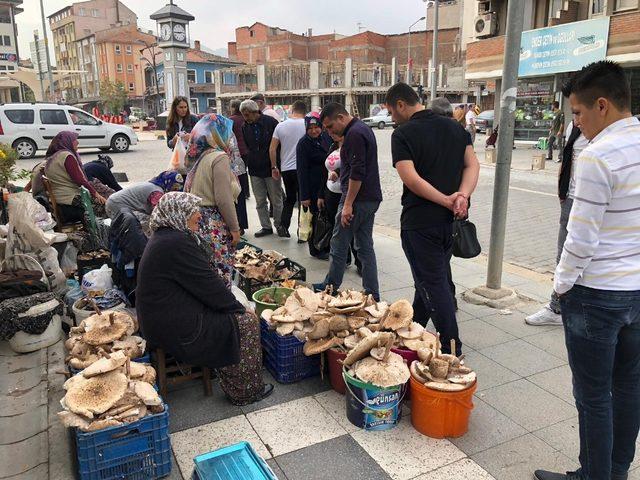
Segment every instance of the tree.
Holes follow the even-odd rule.
[[[100,83],[100,96],[103,104],[107,112],[111,114],[119,114],[123,109],[128,97],[128,95],[124,85],[121,81],[113,82],[107,79],[103,79]]]

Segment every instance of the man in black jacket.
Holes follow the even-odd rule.
[[[262,114],[257,104],[252,100],[244,100],[240,106],[240,111],[245,121],[242,129],[244,140],[248,150],[247,163],[252,187],[256,202],[256,208],[262,228],[254,234],[257,238],[273,234],[273,229],[269,214],[267,199],[272,203],[274,222],[277,230],[280,226],[280,221],[283,207],[282,188],[277,168],[272,168],[269,153],[269,149],[275,128],[279,123],[271,117]]]

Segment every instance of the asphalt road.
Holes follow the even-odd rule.
[[[555,266],[557,226],[559,215],[558,201],[555,194],[556,180],[554,175],[513,169],[511,177],[507,219],[505,261],[541,272],[552,272]],[[130,151],[120,154],[110,153],[114,163],[113,172],[126,172],[130,182],[146,181],[167,167],[171,153],[163,140],[148,140],[131,147]],[[392,129],[379,130],[374,131],[378,142],[380,171],[384,200],[376,220],[377,224],[399,230],[402,185],[392,166],[390,144]],[[493,189],[494,167],[483,165],[478,187],[472,198],[471,220],[476,224],[480,241],[484,251],[488,252]],[[18,161],[18,168],[31,168],[43,159],[43,151],[35,159]],[[80,152],[84,163],[97,158],[99,150],[88,149]],[[477,136],[476,149],[481,152],[484,141],[483,136]]]

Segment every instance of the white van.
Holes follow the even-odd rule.
[[[102,121],[82,110],[72,106],[52,103],[9,103],[0,105],[0,142],[10,145],[17,151],[21,158],[33,158],[38,150],[46,150],[54,136],[62,131],[73,131],[79,134],[79,147],[94,147],[106,151],[112,149],[117,152],[126,152],[131,145],[137,144],[138,139],[133,129],[125,125],[114,124]]]

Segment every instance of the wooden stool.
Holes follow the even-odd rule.
[[[201,378],[203,383],[205,396],[212,396],[212,391],[211,370],[207,367],[196,367],[184,364],[179,365],[177,361],[171,356],[167,356],[162,349],[158,348],[152,351],[156,366],[157,377],[160,393],[163,398],[167,396],[167,389],[169,385],[174,385]],[[183,373],[186,369],[190,373]]]

